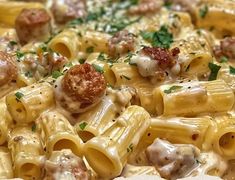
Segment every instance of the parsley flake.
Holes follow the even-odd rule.
[[[17,45],[17,42],[15,41],[11,41],[8,43],[12,46]]]
[[[128,153],[133,151],[134,146],[133,145],[132,143],[128,146],[127,151]]]
[[[21,59],[24,55],[25,54],[19,51],[16,51],[16,56],[18,61],[22,60]]]
[[[168,48],[166,49],[170,48],[171,43],[173,43],[173,36],[168,30],[166,26],[161,26],[160,30],[155,32],[141,32],[140,34],[143,38],[144,39],[150,42],[151,42],[152,46],[155,47]]]
[[[64,74],[59,71],[53,71],[52,74],[52,78],[56,79]]]
[[[100,53],[97,59],[100,61],[104,61],[105,59],[104,53]]]
[[[33,77],[33,73],[31,71],[27,71],[25,74],[26,77]]]
[[[94,64],[91,65],[94,67],[96,71],[102,74],[103,72],[104,74],[104,71],[102,67],[98,65]]]
[[[24,96],[24,94],[20,92],[16,92],[15,95],[18,101],[19,100]]]
[[[222,56],[220,59],[220,63],[224,63],[228,62],[228,58],[226,56]]]
[[[85,122],[83,122],[79,124],[80,129],[83,130],[84,130],[87,125],[87,123]]]
[[[235,68],[231,66],[229,66],[229,70],[230,74],[231,74],[235,75]]]
[[[37,129],[36,124],[33,124],[31,128],[32,131],[35,132],[36,132],[36,127]]]
[[[219,71],[221,67],[222,66],[219,66],[210,62],[208,65],[208,66],[211,71],[210,75],[209,76],[208,81],[212,81],[217,79],[217,76]]]
[[[175,91],[176,90],[178,90],[184,87],[182,86],[173,86],[168,89],[164,90],[164,93],[169,94]]]
[[[87,48],[86,51],[87,53],[91,53],[94,52],[94,48],[95,47],[91,46]]]
[[[207,5],[203,6],[203,7],[199,9],[199,14],[201,18],[205,18],[205,17],[207,14],[209,9]]]
[[[132,79],[124,75],[121,75],[121,78],[125,78],[126,80],[130,80]]]
[[[82,58],[78,60],[80,64],[85,64],[83,63],[87,60]]]

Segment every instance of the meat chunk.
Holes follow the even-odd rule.
[[[227,37],[221,41],[219,46],[215,46],[214,49],[214,53],[217,58],[219,58],[223,56],[225,56],[230,59],[235,59],[235,38],[233,37]]]
[[[56,94],[58,100],[60,105],[67,110],[73,113],[78,113],[83,112],[97,104],[101,99],[104,96],[106,88],[106,83],[104,77],[101,73],[96,71],[96,70],[92,65],[85,63],[86,64],[76,65],[71,68],[70,68],[61,81],[61,82],[57,90],[58,91]],[[61,93],[60,90],[60,85],[61,87]]]
[[[109,55],[113,57],[117,57],[121,55],[134,50],[135,42],[135,37],[131,32],[130,34],[127,30],[123,30],[118,32],[109,40],[108,44],[109,50]]]
[[[197,164],[196,162],[196,158],[198,157],[200,152],[198,148],[197,148],[192,145],[175,145],[171,144],[167,141],[158,139],[156,139],[153,144],[148,147],[146,151],[146,154],[149,161],[152,165],[154,165],[163,178],[170,179],[176,179],[182,177],[188,172],[194,168]]]
[[[49,15],[45,9],[23,9],[16,19],[15,24],[15,28],[21,44],[25,44],[31,41],[36,40],[46,40],[50,34],[51,32],[51,26],[50,21],[51,19]]]
[[[52,12],[55,20],[57,23],[62,24],[74,19],[79,18],[86,16],[87,12],[86,11],[86,0],[53,0],[53,3],[51,9]]]
[[[142,50],[143,54],[147,55],[153,59],[156,60],[160,68],[164,70],[168,68],[169,68],[173,67],[176,63],[176,58],[180,52],[179,48],[175,48],[170,51],[168,49],[157,47],[144,47]]]
[[[163,0],[140,0],[139,4],[136,6],[131,7],[128,12],[131,14],[140,14],[155,13],[160,10],[160,9],[163,5]]]
[[[0,51],[0,87],[6,84],[12,82],[10,81],[16,80],[17,76],[17,68],[14,57],[11,55],[5,52]]]
[[[54,151],[51,156],[49,160],[46,161],[45,166],[46,172],[46,176],[45,180],[57,180],[61,179],[68,180],[66,179],[81,180],[88,180],[90,176],[90,174],[81,158],[80,158],[73,154],[71,150],[67,149],[63,149],[65,150],[58,151]]]

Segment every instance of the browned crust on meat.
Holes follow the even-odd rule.
[[[16,19],[16,24],[21,24],[21,26],[28,26],[32,27],[44,24],[50,21],[51,19],[51,18],[45,9],[23,9],[19,15]]]
[[[231,37],[227,37],[221,41],[219,46],[215,46],[213,50],[216,57],[217,58],[219,59],[220,58],[223,56],[228,57],[226,58],[233,59],[234,61],[235,57],[235,38]]]
[[[17,68],[14,57],[11,55],[5,52],[0,51],[0,75],[3,75],[2,77],[0,76],[0,86],[4,85],[11,82],[11,81],[16,80],[17,76]]]
[[[168,68],[169,68],[173,67],[176,63],[176,58],[180,52],[179,48],[175,48],[170,51],[168,49],[157,47],[144,47],[142,50],[142,52],[146,55],[147,55],[152,58],[152,59],[157,61],[160,68],[164,70]]]
[[[135,41],[135,37],[131,32],[130,34],[127,30],[123,30],[118,32],[110,39],[109,38],[108,45],[109,51],[109,55],[113,57],[115,56],[119,56],[120,55],[134,50]]]
[[[97,72],[93,66],[89,64],[85,63],[86,64],[76,65],[68,70],[70,71],[67,72],[62,80],[62,89],[66,94],[68,96],[72,98],[72,100],[77,101],[81,103],[81,108],[84,108],[91,105],[91,104],[95,103],[105,94],[106,84],[104,77],[101,73]]]

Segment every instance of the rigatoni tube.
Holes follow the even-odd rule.
[[[113,121],[117,113],[114,103],[108,98],[103,98],[101,102],[97,105],[88,111],[84,113],[80,114],[78,119],[82,122],[78,122],[75,126],[75,128],[78,133],[78,134],[82,140],[86,142],[87,141],[96,136],[100,135],[113,125]]]
[[[0,147],[0,179],[9,179],[14,177],[13,172],[12,164],[11,155],[9,151],[6,147]]]
[[[8,134],[9,129],[9,125],[10,126],[12,122],[12,118],[9,113],[7,109],[6,103],[5,102],[5,98],[1,98],[3,99],[0,99],[0,145],[4,144],[6,142]]]
[[[54,95],[53,88],[47,83],[40,83],[38,84],[34,84],[30,86],[24,87],[7,95],[6,100],[7,106],[10,113],[14,120],[18,123],[28,123],[32,122],[44,111],[54,106]]]
[[[163,85],[153,91],[154,97],[155,102],[156,100],[156,106],[157,114],[159,115],[163,114],[164,115],[190,116],[196,115],[201,113],[210,112],[208,113],[225,112],[231,110],[234,104],[235,100],[234,94],[231,88],[222,80],[214,80],[216,81],[194,82],[182,83],[167,85]]]
[[[36,122],[39,131],[46,147],[46,151],[48,156],[50,156],[53,151],[65,149],[71,149],[73,153],[79,156],[83,155],[82,154],[82,145],[83,145],[82,141],[76,133],[73,127],[65,117],[57,111],[53,110],[48,112],[43,113],[40,117]]]
[[[32,179],[39,180],[42,178],[43,170],[43,164],[45,159],[43,155],[44,153],[40,137],[39,137],[38,133],[34,132],[31,128],[27,127],[20,127],[16,128],[11,132],[8,144],[8,148],[10,149],[12,157],[15,176],[18,177],[28,180]]]
[[[125,165],[128,157],[133,150],[137,145],[141,137],[145,131],[148,127],[150,122],[150,116],[146,110],[141,107],[137,106],[129,106],[124,112],[121,116],[116,119],[116,123],[111,127],[102,135],[94,138],[87,142],[84,146],[84,153],[87,160],[91,167],[102,177],[114,177],[120,175],[124,165]]]

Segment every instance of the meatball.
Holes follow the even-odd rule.
[[[200,154],[200,150],[192,145],[174,145],[170,143],[167,141],[159,139],[156,139],[153,144],[148,147],[146,151],[146,154],[149,161],[152,165],[154,165],[163,178],[170,179],[176,179],[180,177],[182,177],[191,170],[197,165],[196,160]]]
[[[104,96],[106,88],[106,83],[103,75],[95,70],[95,69],[92,65],[85,63],[86,64],[76,65],[69,69],[68,71],[61,80],[61,82],[57,90],[58,92],[56,93],[57,99],[60,105],[67,110],[73,113],[78,113],[83,112],[97,104],[101,99]]]
[[[51,18],[45,9],[23,9],[16,19],[15,22],[15,28],[19,39],[21,43],[21,44],[25,44],[33,40],[46,40],[50,34],[51,32],[51,26],[50,22]]]
[[[223,56],[225,56],[231,59],[235,59],[235,38],[231,37],[227,37],[221,41],[219,46],[215,46],[214,49],[214,53],[217,58],[219,58]]]
[[[5,52],[0,51],[0,87],[6,84],[12,82],[10,81],[16,80],[17,76],[17,68],[14,57],[9,54]]]
[[[52,12],[55,20],[57,23],[62,24],[74,19],[83,17],[87,14],[86,11],[86,0],[63,0],[57,1],[59,0],[53,0],[53,3],[51,9]]]
[[[136,6],[131,7],[128,11],[130,14],[140,14],[155,13],[160,10],[160,9],[163,5],[163,0],[140,0],[139,4]]]
[[[109,55],[113,57],[116,56],[120,56],[120,55],[134,50],[135,41],[135,37],[131,32],[130,34],[127,30],[123,30],[118,32],[109,40],[108,45],[109,51]]]
[[[88,180],[90,176],[90,174],[81,158],[73,154],[71,150],[67,149],[63,149],[65,150],[57,151],[53,151],[53,152],[50,158],[46,161],[45,165],[46,173],[46,178],[44,179],[49,179],[53,180],[60,179],[67,179],[84,180]]]

